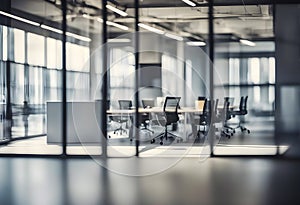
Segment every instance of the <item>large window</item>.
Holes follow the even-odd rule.
[[[247,95],[249,96],[248,100],[250,100],[248,104],[250,109],[266,111],[270,111],[274,109],[275,91],[274,83],[275,81],[275,57],[256,57],[252,58],[229,58],[229,85],[228,87],[230,96],[235,97],[235,99],[239,99],[240,96]],[[238,100],[234,103],[238,105]]]
[[[51,38],[47,38],[47,66],[48,68],[52,68],[61,69],[62,67],[62,42],[59,40],[58,40]]]
[[[133,99],[134,89],[134,73],[135,69],[134,64],[134,58],[133,54],[119,48],[112,48],[110,51],[110,65],[111,65],[109,70],[110,76],[110,83],[111,97],[112,99],[116,98],[121,99]]]
[[[25,63],[25,32],[21,30],[17,29],[14,29],[14,61],[20,63]]]
[[[80,71],[89,72],[89,48],[87,47],[67,42],[66,44],[67,52],[67,70]]]
[[[8,28],[6,26],[2,26],[2,44],[3,42],[2,49],[2,58],[5,62],[7,60],[8,48]]]
[[[29,67],[29,95],[30,103],[35,104],[43,104],[44,102],[44,98],[43,93],[44,89],[43,78],[43,71],[41,68],[35,67]]]
[[[45,64],[45,39],[43,36],[31,33],[28,33],[27,37],[28,45],[27,51],[28,55],[28,64],[33,65],[44,66]]]
[[[24,71],[24,65],[18,64],[11,64],[11,100],[12,104],[22,104],[25,99],[24,96],[24,86],[25,82]]]

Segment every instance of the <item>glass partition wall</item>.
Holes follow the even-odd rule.
[[[275,40],[274,36],[273,5],[243,5],[239,6],[214,6],[214,14],[215,61],[214,63],[216,71],[222,77],[220,82],[215,82],[215,98],[218,98],[218,93],[224,92],[225,97],[229,97],[234,100],[229,104],[230,107],[218,134],[219,140],[214,153],[217,155],[273,155],[277,154],[277,149],[274,137],[275,89]],[[231,110],[240,110],[241,100],[247,99],[245,111],[237,112]],[[226,100],[222,98],[218,101],[223,105]]]
[[[240,2],[233,6],[215,4],[204,1],[187,4],[180,0],[168,2],[126,0],[122,1],[44,1],[40,0],[28,1],[15,0],[5,2],[1,7],[0,43],[1,47],[0,80],[1,107],[0,124],[0,142],[10,142],[9,146],[0,146],[0,153],[27,154],[106,155],[110,157],[131,157],[137,155],[141,157],[190,157],[209,156],[212,151],[217,155],[227,155],[276,154],[274,135],[275,89],[275,53],[273,15],[273,5],[244,5]],[[163,106],[167,96],[180,97],[178,109],[178,118],[167,126]],[[247,115],[232,114],[229,120],[223,121],[224,105],[225,97],[235,98],[229,105],[230,110],[238,110],[241,96],[247,97]],[[213,119],[203,126],[200,119],[203,113],[201,99],[206,99]],[[165,132],[174,137],[161,138]],[[242,129],[238,125],[245,125],[250,131]],[[213,56],[208,53],[214,50]]]
[[[58,31],[59,28],[53,32],[46,17],[55,13],[60,20],[57,21],[56,26],[60,25],[61,19],[61,13],[59,9],[50,8],[47,10],[47,2],[31,1],[31,8],[23,1],[4,1],[1,7],[1,47],[2,51],[1,62],[1,120],[2,124],[1,128],[1,138],[10,140],[9,145],[1,147],[0,152],[7,154],[61,154],[62,150],[60,145],[48,144],[46,136],[47,132],[47,101],[54,100],[58,101],[62,97],[58,94],[62,91],[60,85],[61,51],[58,46],[61,45],[61,36]],[[44,9],[41,9],[34,15],[32,14],[34,6],[39,6]]]

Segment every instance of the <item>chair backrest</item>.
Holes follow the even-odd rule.
[[[234,105],[234,97],[224,97],[224,102],[229,102],[230,105]]]
[[[129,109],[132,107],[132,101],[130,100],[118,100],[120,110],[121,109],[126,109],[124,110]]]
[[[179,120],[178,111],[179,104],[181,97],[173,97],[167,96],[165,99],[163,110],[164,113],[166,118],[166,125],[177,122]]]
[[[247,106],[248,96],[245,96],[243,106],[242,104],[242,109],[243,111],[247,111]]]
[[[209,99],[205,99],[204,105],[203,108],[202,112],[203,110],[203,114],[206,114],[211,111],[211,101]]]
[[[144,99],[143,98],[142,103],[143,108],[151,108],[155,106],[155,101],[154,100],[146,99],[148,100]]]
[[[214,114],[217,115],[218,113],[218,107],[219,99],[216,99],[214,105]]]
[[[241,103],[240,108],[241,111],[246,112],[247,115],[247,104],[248,96],[245,96],[243,99],[243,103]]]
[[[240,100],[239,109],[241,112],[244,108],[244,96],[241,96]]]
[[[206,100],[206,97],[205,96],[198,96],[198,101],[204,100],[202,101]]]
[[[224,122],[230,119],[229,108],[230,103],[228,101],[224,101],[223,110],[222,108],[222,113],[221,117],[223,122]]]
[[[211,122],[212,108],[212,104],[211,100],[207,99],[205,99],[205,101],[203,109],[202,117],[200,119],[200,123],[204,123],[209,125]]]

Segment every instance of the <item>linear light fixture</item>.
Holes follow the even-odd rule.
[[[113,26],[119,28],[123,30],[128,30],[129,28],[128,27],[114,22],[108,21],[107,20],[107,25]]]
[[[117,38],[113,39],[108,39],[108,42],[111,43],[127,43],[131,42],[131,40],[126,38]]]
[[[96,20],[101,23],[103,23],[103,19],[102,19],[99,17],[97,17]]]
[[[114,12],[119,14],[120,15],[124,17],[128,15],[127,13],[117,8],[110,5],[106,5],[106,8]]]
[[[139,23],[138,26],[143,28],[149,31],[159,34],[164,34],[164,31],[150,26],[142,23]]]
[[[90,38],[78,35],[70,32],[66,32],[66,35],[70,37],[76,38],[76,39],[88,42],[92,41],[91,40]]]
[[[106,21],[107,25],[113,26],[119,28],[123,30],[128,30],[129,28],[127,26],[113,22],[110,21]],[[96,18],[96,19],[98,22],[103,23],[103,19],[102,19],[99,17]]]
[[[253,42],[248,40],[242,39],[240,39],[240,43],[241,43],[248,46],[254,46],[257,45]]]
[[[201,41],[190,41],[186,43],[187,45],[192,46],[204,46],[207,44],[205,42]]]
[[[165,36],[169,38],[176,39],[174,40],[182,41],[183,39],[183,37],[175,35],[176,34],[166,33],[165,32]]]
[[[93,20],[95,18],[87,14],[82,14],[83,17],[87,19],[92,19]]]
[[[197,6],[195,5],[197,4],[190,0],[182,0],[183,2],[193,7]]]
[[[66,32],[66,35],[70,37],[77,38],[75,39],[81,40],[86,42],[90,42],[91,40],[90,38],[78,35],[70,32]],[[43,24],[41,24],[40,27],[46,30],[47,30],[57,33],[61,34],[63,33],[62,30],[60,30],[56,28],[51,27]]]
[[[47,30],[61,34],[64,33],[60,30],[43,24],[41,24],[27,19],[17,16],[1,11],[0,10],[0,15],[3,15],[16,20],[36,26],[40,27],[46,30]],[[91,40],[90,38],[78,35],[73,33],[67,32],[66,31],[66,35],[83,41],[90,42]]]
[[[61,34],[64,33],[60,30],[55,28],[42,24],[41,23],[41,28],[42,28],[46,30],[47,30]]]
[[[36,22],[30,20],[17,16],[1,11],[0,10],[0,14],[16,20],[21,21],[25,23],[26,23],[36,26],[40,26],[40,24]]]

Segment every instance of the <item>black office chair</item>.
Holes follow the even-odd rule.
[[[182,138],[171,133],[167,131],[167,126],[177,122],[179,121],[178,110],[179,104],[181,97],[166,97],[163,108],[163,116],[159,119],[158,120],[165,128],[164,132],[161,133],[151,140],[151,143],[155,143],[155,139],[158,138],[160,139],[160,145],[163,145],[163,139],[168,139],[168,137],[174,138],[174,139],[178,138],[178,142],[183,140],[182,139]]]
[[[203,96],[199,96],[198,98],[196,107],[201,109],[202,113],[203,114],[196,114],[193,116],[193,120],[191,124],[192,128],[192,132],[189,136],[188,134],[188,139],[190,136],[194,136],[194,138],[199,139],[200,139],[200,135],[201,133],[205,134],[204,129],[205,129],[206,119],[206,114],[208,113],[204,112],[205,109],[205,111],[210,108],[208,106],[207,98]],[[198,106],[202,106],[203,107],[198,107]],[[197,128],[197,127],[199,127],[198,131]]]
[[[113,115],[109,117],[112,121],[117,122],[120,124],[120,127],[114,130],[114,134],[119,133],[122,135],[124,132],[126,135],[127,131],[127,130],[123,128],[123,123],[127,123],[130,118],[130,116],[118,115]],[[132,101],[130,100],[118,100],[119,106],[120,109],[123,110],[131,109],[132,105]]]
[[[239,110],[237,110],[229,111],[229,115],[233,117],[238,116],[243,116],[247,115],[248,111],[247,110],[247,104],[248,96],[243,97],[243,95],[240,100]],[[239,120],[239,123],[237,127],[233,128],[235,132],[235,129],[240,128],[241,130],[241,132],[243,132],[247,131],[249,135],[250,131],[250,130],[246,128],[246,127],[242,125],[242,120]]]
[[[212,116],[212,107],[213,107],[212,103],[209,99],[205,99],[204,105],[202,110],[202,114],[200,114],[198,119],[195,119],[196,122],[199,128],[197,131],[196,138],[198,140],[205,139],[210,129]],[[204,137],[201,137],[202,136]]]
[[[198,123],[199,127],[197,134],[197,135],[200,139],[200,134],[204,134],[202,135],[207,136],[211,122],[212,109],[212,105],[210,100],[206,99],[204,105],[202,114],[200,116],[199,125]]]
[[[224,97],[224,102],[229,102],[229,105],[233,106],[234,104],[234,97]]]
[[[155,105],[155,101],[152,99],[144,99],[143,98],[142,103],[143,108],[153,108]]]
[[[154,131],[149,129],[148,126],[150,122],[151,118],[150,113],[141,113],[140,116],[140,123],[144,126],[140,129],[143,130],[145,130],[150,132],[153,133],[154,133]],[[144,99],[143,98],[142,103],[143,108],[150,108],[154,107],[155,103],[155,101],[153,100],[148,99]]]
[[[229,105],[230,105],[229,101],[224,101],[223,109],[222,110],[220,114],[219,115],[219,119],[222,123],[221,133],[221,137],[223,136],[229,138],[232,136],[233,136],[233,132],[230,130],[232,130],[231,127],[228,126],[228,120],[232,119],[231,118],[229,111]]]

